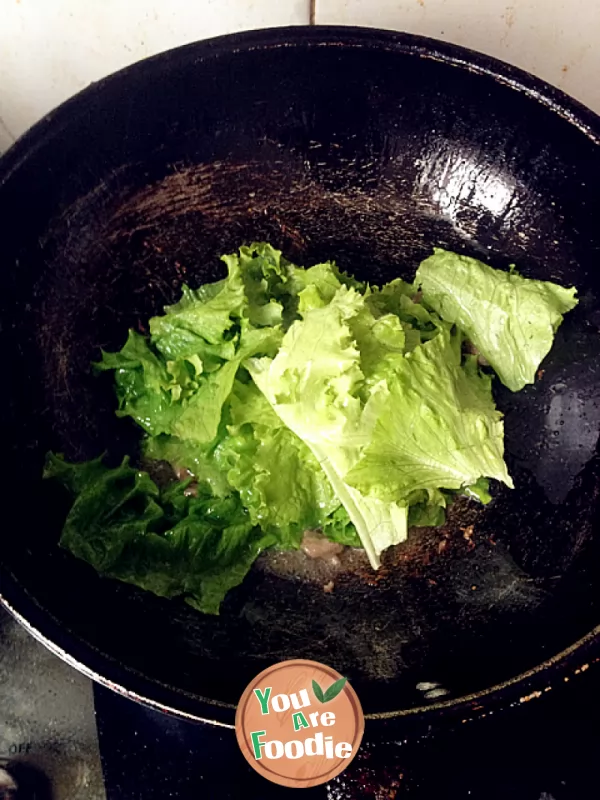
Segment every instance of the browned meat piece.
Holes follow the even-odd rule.
[[[301,548],[308,557],[313,558],[329,559],[336,558],[343,552],[344,546],[340,544],[329,541],[323,534],[316,530],[306,530],[301,544]]]

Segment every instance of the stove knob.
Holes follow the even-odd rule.
[[[17,794],[17,784],[10,774],[4,769],[0,768],[0,800],[16,800]]]

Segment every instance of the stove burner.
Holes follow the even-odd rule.
[[[0,800],[16,800],[16,794],[18,787],[15,781],[8,771],[0,768]]]

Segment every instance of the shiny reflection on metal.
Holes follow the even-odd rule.
[[[16,800],[16,794],[18,787],[11,775],[4,769],[0,768],[0,800]]]
[[[166,705],[127,689],[119,684],[106,678],[73,657],[42,634],[38,629],[33,626],[8,602],[6,598],[0,595],[0,601],[6,609],[33,637],[55,655],[60,658],[72,667],[90,679],[133,701],[139,702],[149,706],[159,711],[192,721],[234,730],[235,726],[185,712]]]

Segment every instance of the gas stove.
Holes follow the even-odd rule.
[[[179,720],[135,703],[89,681],[46,650],[4,612],[0,610],[0,800],[199,800],[269,799],[298,793],[266,782],[249,767],[239,752],[233,731]],[[585,800],[600,796],[597,760],[600,749],[600,673],[592,669],[536,701],[486,719],[458,725],[452,732],[384,743],[369,742],[368,725],[362,749],[347,771],[331,784],[303,791],[302,797],[325,800],[404,800],[434,800]]]
[[[1,608],[0,610],[0,768],[0,798],[24,800],[104,800],[105,796],[94,710],[93,684],[55,656],[35,640]]]

